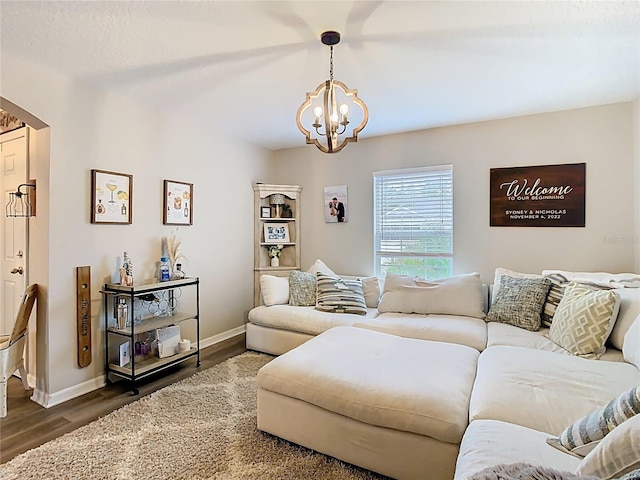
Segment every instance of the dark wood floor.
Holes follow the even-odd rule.
[[[178,381],[245,351],[245,336],[241,335],[202,350],[201,355],[201,365],[198,370],[195,366],[195,360],[189,360],[169,370],[164,371],[162,376],[154,377],[139,385],[139,396],[132,395],[126,382],[118,382],[48,409],[43,408],[29,399],[33,392],[24,390],[21,381],[13,376],[8,383],[7,417],[0,419],[0,463],[4,463],[22,453],[74,430],[112,411],[168,385]]]

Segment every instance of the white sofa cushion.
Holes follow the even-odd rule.
[[[468,404],[479,352],[465,346],[403,338],[357,328],[336,327],[318,336],[268,363],[259,371],[257,379],[259,388],[304,401],[321,408],[365,423],[428,436],[446,443],[459,443],[467,425]]]
[[[495,322],[491,322],[487,324],[487,348],[500,345],[505,346],[515,346],[547,351],[553,352],[566,355],[571,355],[568,351],[551,341],[548,337],[549,328],[542,328],[536,332],[532,332],[521,328],[506,324]],[[621,351],[611,347],[598,359],[604,361],[624,362],[625,360]]]
[[[522,462],[537,465],[543,465],[550,468],[574,472],[580,463],[581,459],[559,451],[548,445],[545,441],[548,435],[530,428],[495,420],[476,420],[469,425],[462,439],[456,465],[455,480],[466,480],[470,478],[476,473],[486,468],[501,464],[509,464]]]
[[[601,441],[596,448],[583,459],[576,472],[581,475],[593,475],[606,480],[616,478],[627,473],[640,468],[640,415],[636,415],[618,426]]]
[[[622,351],[627,332],[638,315],[640,315],[640,288],[622,288],[614,290],[620,297],[620,305],[617,318],[609,339],[609,343]]]
[[[425,315],[394,313],[383,313],[375,318],[370,318],[354,323],[354,326],[377,331],[384,333],[423,340],[430,340],[465,345],[480,351],[484,350],[487,339],[487,330],[485,321],[474,317],[447,315]]]
[[[554,352],[564,354],[569,354],[566,350],[551,341],[547,336],[549,329],[543,328],[535,332],[529,331],[512,325],[496,322],[491,322],[487,324],[487,347],[502,345],[503,346],[516,346]]]
[[[264,304],[268,306],[288,304],[289,300],[289,281],[288,277],[279,277],[271,275],[261,275],[259,281],[261,294]]]
[[[337,277],[338,275],[329,268],[324,262],[319,259],[317,259],[307,270],[308,273],[316,274],[319,273],[330,276]]]
[[[393,312],[404,313],[458,315],[485,318],[483,291],[482,284],[478,273],[470,273],[438,280],[427,280],[417,277],[389,274],[385,278],[383,292],[378,307],[381,313]]]
[[[621,362],[608,362],[586,359],[570,355],[560,355],[556,353],[513,346],[496,346],[484,350],[480,356],[477,374],[470,403],[470,420],[485,419],[495,419],[517,424],[550,434],[557,435],[575,420],[590,413],[608,402],[615,396],[640,383],[640,371],[633,365]]]
[[[553,322],[550,328],[549,336],[551,340],[575,355],[579,355],[588,358],[597,358],[605,352],[605,344],[613,328],[620,304],[620,298],[614,290],[593,290],[589,287],[573,282],[567,285],[562,299],[555,313]]]
[[[585,456],[595,448],[602,439],[623,422],[640,413],[640,387],[636,386],[620,394],[606,405],[572,423],[558,436],[548,438],[547,443],[561,450],[581,457]]]
[[[640,369],[640,315],[638,315],[626,334],[624,339],[623,354],[626,361],[633,364]]]
[[[315,307],[307,307],[284,305],[274,305],[272,306],[258,306],[249,311],[248,318],[250,322],[258,325],[316,335],[321,333],[332,327],[350,325],[365,318],[377,316],[378,312],[374,309],[368,309],[365,317],[360,315],[348,314],[338,314],[316,310]]]

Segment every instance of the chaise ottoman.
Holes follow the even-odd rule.
[[[332,328],[270,362],[259,371],[257,378],[258,429],[350,463],[399,479],[452,479],[461,438],[468,424],[470,398],[479,352],[467,346],[406,338],[348,326]]]

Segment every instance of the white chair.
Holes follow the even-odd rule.
[[[24,361],[24,354],[27,331],[27,325],[36,299],[38,288],[36,283],[27,287],[11,335],[0,336],[0,418],[6,417],[7,411],[7,380],[18,370],[20,374],[25,391],[29,389]]]

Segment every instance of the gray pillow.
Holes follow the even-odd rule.
[[[289,281],[289,305],[296,306],[314,306],[316,303],[316,275],[311,273],[297,271],[295,270],[290,272]]]
[[[546,278],[518,278],[502,276],[499,290],[486,318],[488,322],[492,321],[510,324],[522,328],[532,331],[539,330],[541,322],[541,315],[546,298],[552,282]]]
[[[317,302],[316,309],[327,312],[340,313],[348,313],[362,315],[368,314],[363,292],[362,283],[359,279],[351,280],[329,276],[317,273]]]

